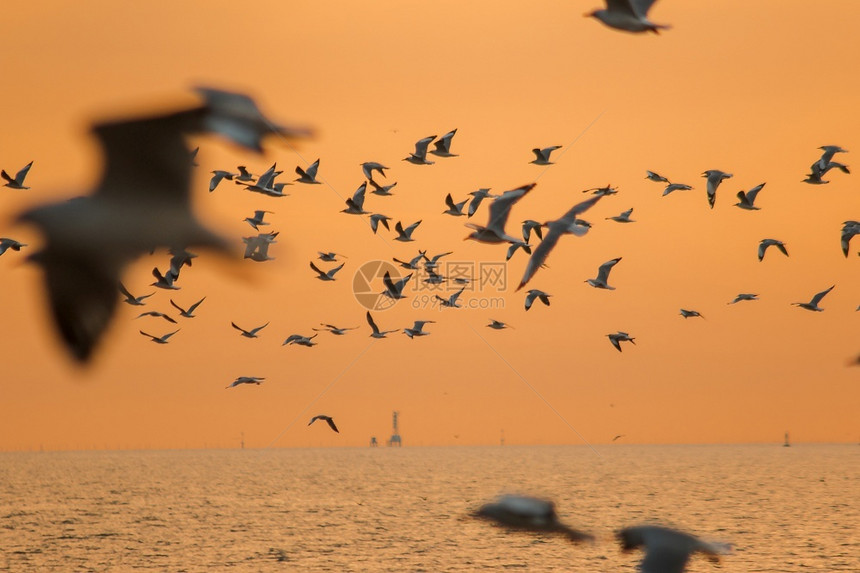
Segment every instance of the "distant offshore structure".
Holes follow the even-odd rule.
[[[789,433],[787,432],[785,432],[784,436],[784,440],[783,447],[790,447],[791,445],[789,439]]]
[[[399,412],[394,410],[393,415],[393,427],[392,434],[387,443],[388,447],[394,446],[401,447],[403,442],[399,433],[398,420]]]

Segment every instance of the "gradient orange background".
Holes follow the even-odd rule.
[[[846,1],[658,2],[650,17],[674,28],[658,36],[617,33],[581,15],[599,4],[597,0],[534,2],[355,2],[53,3],[6,2],[1,38],[0,166],[12,172],[34,159],[27,192],[0,187],[0,234],[29,243],[27,250],[1,257],[4,343],[0,347],[0,449],[237,447],[243,431],[247,446],[364,446],[372,435],[388,438],[391,411],[398,409],[405,444],[497,444],[502,428],[508,443],[583,443],[604,444],[620,433],[628,443],[777,442],[787,429],[796,441],[852,442],[860,439],[860,368],[845,365],[860,351],[860,237],[846,261],[838,246],[842,221],[860,218],[857,174],[828,173],[831,184],[817,187],[799,182],[826,143],[853,151],[836,159],[853,166],[860,149],[860,38],[856,33],[860,5]],[[188,89],[198,83],[247,92],[276,120],[314,125],[319,135],[294,148],[270,137],[265,157],[252,156],[211,137],[201,138],[194,207],[205,222],[237,240],[254,232],[241,220],[257,209],[272,210],[270,230],[281,231],[268,263],[225,263],[204,254],[184,270],[176,292],[158,291],[143,309],[123,304],[90,368],[75,368],[59,344],[47,316],[39,269],[22,263],[41,241],[35,230],[13,224],[14,215],[26,206],[89,192],[98,176],[101,157],[86,127],[98,119],[197,101]],[[538,186],[512,210],[511,222],[554,219],[583,198],[582,189],[611,183],[621,190],[586,214],[595,227],[583,238],[565,237],[529,286],[553,293],[552,306],[523,311],[523,293],[504,292],[504,310],[413,310],[414,294],[391,310],[374,314],[381,328],[404,328],[417,319],[435,320],[428,337],[411,340],[399,333],[374,343],[351,291],[352,275],[364,261],[454,251],[449,261],[502,261],[505,248],[466,242],[464,220],[441,215],[447,191],[459,200],[481,186],[499,192],[538,180]],[[398,184],[390,198],[367,195],[366,208],[408,222],[423,219],[411,245],[371,234],[363,218],[338,213],[362,181],[360,162],[381,161]],[[287,173],[320,157],[322,186],[288,186],[289,198],[274,199],[248,193],[227,182],[208,194],[208,171],[246,164],[257,174],[276,161]],[[168,298],[187,306],[205,295],[207,299],[167,346],[154,345],[136,331],[163,333],[173,328],[159,318],[132,319],[144,309],[173,313]],[[452,157],[428,167],[401,162],[419,138],[457,128]],[[307,266],[320,249],[349,255],[336,283],[320,283]],[[122,280],[136,294],[152,292],[150,270],[167,264],[160,252],[131,266]],[[290,333],[308,334],[321,322],[362,328],[341,338],[322,332],[314,349],[280,345]],[[718,190],[716,209],[708,210],[701,173],[708,168],[735,173]],[[647,168],[696,188],[661,198],[662,186],[643,179]],[[603,261],[624,257],[611,273],[612,293],[585,285]],[[766,181],[755,213],[734,208],[736,192]],[[530,165],[532,147],[564,145],[551,169]],[[790,259],[772,250],[759,264],[756,244],[766,236],[786,241]],[[834,283],[820,314],[791,307]],[[638,343],[617,353],[604,334],[629,331]],[[271,321],[258,340],[242,339],[229,322],[251,327]],[[240,374],[267,377],[260,387],[223,388]],[[319,412],[334,416],[341,434],[306,421]],[[507,267],[511,284],[519,280],[526,261],[520,252]],[[631,207],[636,224],[622,225],[604,219]],[[761,301],[726,306],[738,292],[760,293]],[[484,327],[491,316],[516,328],[499,332]],[[680,307],[698,309],[707,320],[680,318]],[[486,223],[485,205],[473,222]]]

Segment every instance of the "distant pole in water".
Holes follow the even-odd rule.
[[[387,443],[388,446],[402,446],[402,441],[399,433],[398,420],[399,411],[393,411],[393,427],[392,434],[390,438]]]
[[[243,449],[245,448],[244,436],[244,432],[241,432],[240,444],[240,448]]]
[[[784,442],[783,447],[790,447],[789,434],[788,432],[785,432],[784,437]]]
[[[504,446],[505,444],[504,429],[501,429],[500,444],[500,446]]]

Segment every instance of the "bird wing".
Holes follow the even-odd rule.
[[[426,157],[427,150],[429,145],[436,137],[435,135],[426,137],[416,142],[415,147],[415,151],[414,156],[421,159],[427,158]]]
[[[161,337],[160,338],[161,342],[165,342],[171,337],[179,331],[179,329],[176,329],[178,330],[166,334]]]
[[[317,272],[320,277],[328,277],[327,273],[320,270],[311,260],[310,264],[310,268],[316,272]]]
[[[527,265],[520,283],[516,290],[520,290],[524,286],[525,286],[543,264],[549,253],[556,245],[562,233],[561,227],[557,225],[550,227],[544,238],[533,251]]]
[[[635,8],[633,0],[606,0],[607,9],[611,12],[622,13],[638,18],[640,15]],[[643,11],[642,15],[644,15]]]
[[[330,270],[325,275],[329,278],[333,278],[336,273],[342,269],[345,264],[346,263],[341,263],[340,265]]]
[[[618,339],[611,335],[610,334],[609,339],[613,346],[620,352],[622,351],[620,344]]]
[[[765,240],[764,240],[760,242],[758,249],[758,257],[759,261],[762,261],[767,249],[770,245],[772,243],[770,243]]]
[[[608,279],[609,274],[612,268],[616,264],[621,260],[621,256],[604,263],[599,267],[597,279],[599,283],[600,282],[606,283]]]
[[[172,299],[169,299],[170,304],[175,308],[180,311],[181,314],[185,315],[189,314],[189,311],[187,311],[174,302]]]
[[[319,167],[320,159],[318,159],[314,162],[305,170],[305,174],[310,178],[315,180]]]
[[[118,287],[121,293],[130,301],[135,301],[136,299],[127,289],[123,284],[122,282],[118,282]]]
[[[643,18],[645,18],[652,5],[657,1],[655,0],[630,0],[630,3],[633,9],[637,14]]]
[[[787,250],[783,242],[776,242],[775,245],[785,256],[788,256]]]
[[[323,419],[325,419],[331,429],[335,432],[339,433],[339,431],[331,417],[326,417]]]
[[[452,139],[456,133],[458,129],[454,129],[443,136],[437,141],[436,141],[434,145],[437,151],[447,153],[449,152]]]
[[[364,181],[360,186],[354,193],[352,200],[355,203],[359,210],[363,210],[363,206],[365,199],[366,186],[368,185]]]
[[[234,322],[231,322],[231,325],[236,329],[245,334],[250,334],[249,332],[235,324]]]
[[[374,321],[369,311],[367,311],[366,316],[367,321],[370,326],[371,327],[374,334],[379,334],[380,332],[378,327]]]
[[[811,299],[810,304],[813,306],[817,306],[820,301],[836,286],[832,284],[832,286],[825,290],[818,293]]]
[[[746,197],[751,207],[754,204],[756,197],[759,192],[764,187],[766,183],[761,183],[753,188],[746,192]]]
[[[33,160],[25,166],[16,173],[15,181],[20,185],[23,184],[24,180],[26,176],[33,164]]]
[[[512,206],[529,192],[537,183],[531,183],[503,193],[492,201],[489,208],[489,220],[487,226],[488,229],[492,229],[504,235],[504,229]]]
[[[457,208],[450,193],[449,192],[446,196],[445,201],[446,204],[450,210],[456,210]]]

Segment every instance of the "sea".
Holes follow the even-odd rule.
[[[12,452],[0,454],[0,571],[91,571],[416,572],[590,572],[635,571],[643,555],[638,551],[622,553],[613,533],[623,527],[645,523],[669,525],[711,541],[730,543],[733,550],[716,565],[700,556],[690,560],[688,572],[860,572],[860,445],[614,445],[606,446],[519,446],[132,451]],[[471,512],[505,492],[553,499],[561,521],[595,536],[593,543],[575,544],[560,536],[509,530],[472,517]]]

